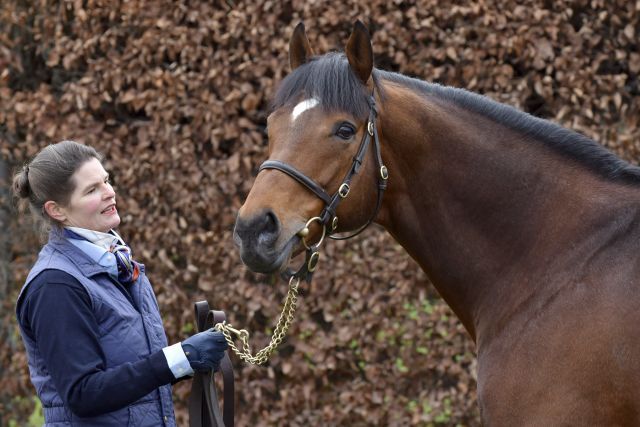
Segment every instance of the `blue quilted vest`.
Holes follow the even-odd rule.
[[[131,293],[139,312],[114,284],[106,269],[92,260],[86,254],[63,237],[60,232],[53,230],[50,235],[48,243],[43,247],[35,264],[30,272],[18,298],[18,302],[32,280],[45,269],[56,269],[64,271],[77,279],[87,291],[101,331],[100,342],[105,355],[107,368],[138,360],[167,346],[167,341],[154,292],[145,274],[143,265],[138,279],[131,287]],[[34,341],[21,331],[27,352],[31,380],[42,403],[46,427],[116,427],[129,426],[141,427],[176,426],[170,385],[163,386],[128,406],[119,410],[91,418],[78,417],[65,406],[50,377]]]

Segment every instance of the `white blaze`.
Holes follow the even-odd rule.
[[[313,108],[319,104],[318,100],[314,98],[310,98],[312,99],[307,99],[297,104],[293,110],[292,115],[292,121],[295,121],[297,117],[306,111]]]

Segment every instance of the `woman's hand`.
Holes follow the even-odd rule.
[[[220,361],[222,358],[227,347],[227,343],[222,333],[210,329],[194,335],[184,340],[181,344],[189,363],[194,371],[201,371],[205,372],[218,369]]]

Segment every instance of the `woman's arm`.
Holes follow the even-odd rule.
[[[95,416],[125,407],[161,386],[176,380],[162,351],[156,352],[143,359],[108,369],[98,338],[99,332],[89,296],[83,286],[72,276],[60,270],[45,270],[33,280],[19,309],[20,322],[26,333],[30,333],[35,340],[42,358],[63,401],[76,415],[83,417]]]

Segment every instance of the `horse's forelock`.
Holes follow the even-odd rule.
[[[314,98],[320,100],[320,106],[326,111],[342,111],[348,113],[357,118],[362,119],[367,117],[369,109],[367,99],[369,95],[366,88],[352,71],[344,53],[330,53],[322,56],[312,58],[310,61],[298,67],[281,82],[271,106],[272,110],[293,105],[304,98]]]

